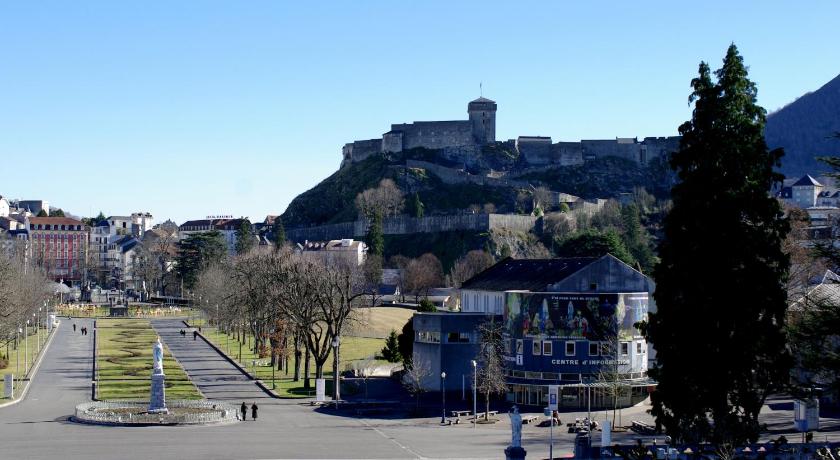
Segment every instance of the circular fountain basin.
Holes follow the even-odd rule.
[[[104,425],[127,426],[172,425],[199,425],[225,423],[231,423],[237,421],[237,408],[230,404],[216,401],[202,400],[169,400],[167,404],[168,413],[152,413],[148,412],[149,401],[99,401],[83,403],[76,406],[73,421],[81,423]]]

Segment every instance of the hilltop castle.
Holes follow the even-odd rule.
[[[452,157],[468,161],[470,156],[478,155],[483,146],[500,143],[495,140],[497,102],[481,97],[468,103],[469,120],[441,121],[418,121],[413,123],[395,124],[381,138],[357,141],[345,144],[342,150],[342,167],[380,153],[395,153],[416,148],[442,150],[445,157]],[[645,166],[651,161],[679,148],[679,137],[646,137],[641,142],[636,138],[619,138],[604,140],[582,140],[578,142],[562,142],[552,143],[551,137],[537,136],[520,136],[514,140],[509,140],[523,159],[526,166],[558,165],[563,166],[583,164],[587,160],[608,156],[621,157]]]

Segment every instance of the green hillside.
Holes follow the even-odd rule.
[[[357,218],[354,201],[357,194],[378,184],[384,178],[392,179],[409,198],[416,192],[424,205],[426,215],[463,213],[472,205],[484,206],[489,203],[500,213],[512,213],[524,210],[517,203],[517,196],[530,191],[529,187],[523,190],[513,187],[495,187],[472,184],[447,184],[425,169],[404,167],[406,158],[422,160],[450,166],[456,166],[439,157],[437,150],[417,149],[388,157],[376,156],[344,167],[293,200],[283,215],[284,224],[289,227],[309,226],[351,221]],[[648,191],[661,198],[667,197],[670,189],[670,174],[663,160],[642,168],[629,160],[608,157],[590,161],[583,165],[549,169],[513,178],[529,181],[534,187],[545,186],[554,191],[569,193],[585,198],[609,198],[631,191],[636,187],[645,187]],[[499,148],[482,153],[482,163],[489,163],[490,156],[494,165],[512,167],[516,159],[501,143]]]

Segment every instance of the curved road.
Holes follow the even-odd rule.
[[[429,421],[388,421],[348,418],[317,413],[311,407],[287,400],[257,401],[261,407],[259,420],[220,426],[174,427],[104,427],[75,424],[67,420],[77,403],[89,401],[92,334],[85,337],[72,331],[72,322],[92,328],[92,320],[62,320],[26,398],[18,404],[0,409],[0,457],[11,459],[142,459],[319,458],[501,458],[509,437],[506,431],[496,428],[472,430],[463,426],[442,428]],[[191,344],[200,345],[190,337],[186,344],[171,341],[168,333],[173,323],[155,323],[171,348],[203,390],[221,379],[223,387],[230,384],[230,374],[221,365],[218,356],[207,355],[210,366],[205,366],[204,351],[191,349]],[[243,390],[240,383],[233,384]]]

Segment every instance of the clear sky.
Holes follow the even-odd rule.
[[[771,111],[820,86],[840,73],[840,1],[745,1],[665,2],[625,1],[369,1],[303,2],[259,1],[16,1],[0,3],[0,194],[13,198],[42,199],[78,215],[152,212],[157,220],[171,218],[179,222],[212,214],[248,216],[254,221],[283,211],[291,199],[337,170],[344,142],[381,136],[392,123],[428,120],[466,119],[466,103],[478,96],[481,81],[485,96],[498,101],[497,140],[524,135],[545,135],[557,140],[673,135],[690,114],[687,102],[689,83],[702,59],[717,68],[730,42],[737,43],[759,88],[759,102]]]

